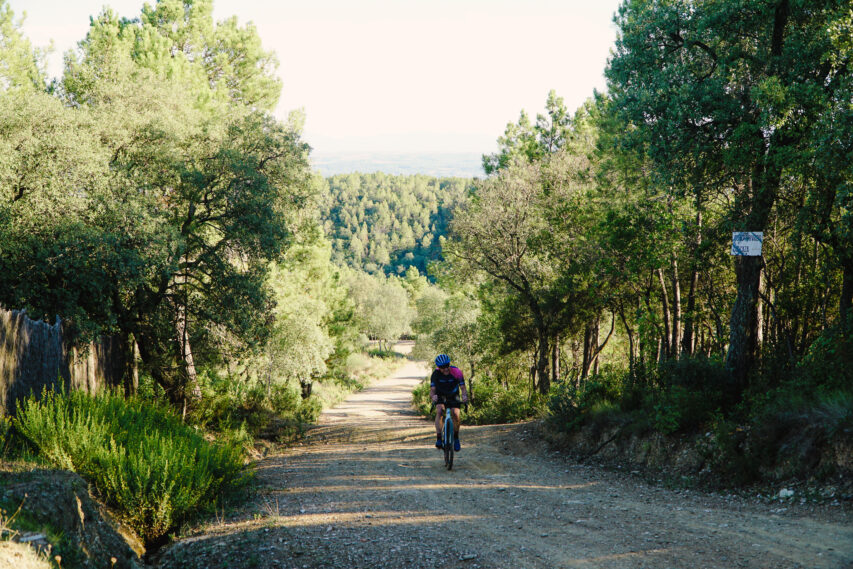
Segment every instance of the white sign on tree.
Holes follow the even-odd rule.
[[[731,255],[738,256],[762,256],[763,232],[734,232],[732,242]]]

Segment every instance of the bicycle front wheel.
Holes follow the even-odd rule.
[[[454,451],[454,432],[452,419],[448,416],[448,417],[445,423],[444,436],[444,442],[443,442],[445,458],[445,465],[448,470],[451,470],[453,465]]]

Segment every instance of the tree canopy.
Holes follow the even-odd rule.
[[[454,209],[466,200],[470,181],[462,179],[437,179],[421,175],[409,176],[394,176],[381,173],[364,174],[354,173],[329,177],[329,195],[323,210],[324,228],[333,245],[333,258],[338,262],[374,273],[402,275],[411,267],[426,275],[429,263],[441,259],[440,238],[445,235]]]

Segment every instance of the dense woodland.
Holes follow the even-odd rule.
[[[660,433],[714,432],[718,468],[749,479],[786,433],[811,425],[816,441],[826,441],[853,424],[853,77],[853,18],[846,0],[707,2],[626,0],[615,17],[620,33],[606,71],[609,87],[572,112],[554,91],[534,120],[524,110],[498,139],[499,152],[482,157],[486,178],[473,180],[354,173],[325,179],[313,172],[299,112],[280,122],[273,114],[281,90],[275,54],[264,51],[255,28],[232,19],[213,23],[211,0],[159,0],[128,20],[107,9],[94,17],[76,52],[66,54],[63,76],[47,82],[42,51],[30,44],[4,0],[0,2],[0,304],[51,321],[58,315],[74,324],[80,342],[99,335],[117,336],[125,352],[126,370],[122,391],[136,405],[165,403],[185,422],[233,437],[313,420],[329,386],[357,389],[369,338],[386,344],[405,334],[417,335],[416,356],[448,352],[470,380],[473,403],[467,421],[493,422],[545,415],[556,430],[609,421]],[[8,431],[25,438],[22,449],[44,448],[38,404],[32,400],[12,430],[0,420],[0,449]],[[762,257],[731,256],[734,231],[763,231]],[[176,520],[138,521],[149,539],[159,539]],[[228,476],[235,477],[240,453],[227,452]],[[73,463],[101,473],[100,459]]]
[[[336,262],[364,270],[370,273],[405,274],[409,267],[414,267],[421,274],[426,274],[430,263],[441,259],[440,237],[446,235],[449,221],[455,208],[467,200],[470,180],[451,178],[438,179],[420,175],[412,176],[391,176],[380,173],[367,174],[353,173],[329,178],[329,199],[322,213],[324,229],[333,246],[333,257]]]

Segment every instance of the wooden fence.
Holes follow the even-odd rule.
[[[108,386],[120,386],[126,369],[125,358],[119,340],[114,337],[103,337],[83,348],[77,348],[68,341],[68,334],[59,318],[53,326],[41,320],[32,320],[22,311],[4,309],[0,306],[0,415],[14,413],[17,402],[31,393],[40,394],[43,388],[62,385],[67,389],[80,389],[93,392]]]

